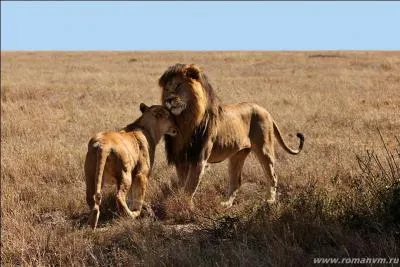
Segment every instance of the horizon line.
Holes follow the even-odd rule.
[[[374,52],[400,52],[400,49],[203,49],[183,50],[177,49],[151,50],[147,50],[137,49],[139,50],[131,49],[133,50],[125,49],[83,49],[79,50],[75,49],[70,50],[66,49],[55,49],[51,50],[43,49],[23,49],[17,50],[5,49],[1,49],[0,52],[175,52],[173,53],[180,52],[365,52],[369,51]]]

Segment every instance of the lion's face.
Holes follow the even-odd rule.
[[[179,115],[187,108],[188,104],[193,97],[191,87],[188,83],[183,77],[175,77],[169,81],[163,89],[162,98],[163,103],[165,107],[169,109],[174,115]]]
[[[191,65],[187,65],[182,68],[182,72],[176,74],[171,77],[166,82],[163,86],[162,97],[162,101],[163,105],[171,111],[171,113],[177,116],[183,113],[185,110],[195,108],[200,110],[197,111],[203,112],[207,101],[205,93],[200,81],[199,80],[200,74],[200,70],[195,66]]]

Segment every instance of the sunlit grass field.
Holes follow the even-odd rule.
[[[16,265],[173,266],[311,266],[315,257],[399,257],[400,251],[400,151],[400,52],[317,52],[1,52],[1,265],[6,266]],[[263,201],[267,189],[262,170],[254,156],[248,157],[243,170],[243,184],[233,207],[225,211],[219,204],[223,198],[228,184],[227,162],[211,165],[204,175],[195,198],[196,209],[191,213],[183,204],[182,194],[173,190],[171,182],[175,177],[175,169],[166,163],[163,141],[157,148],[155,163],[146,198],[155,215],[145,210],[140,219],[133,221],[117,216],[113,199],[114,187],[108,187],[109,196],[104,203],[98,231],[94,232],[86,226],[89,210],[86,204],[83,165],[90,136],[99,131],[120,129],[132,122],[140,115],[139,103],[159,104],[161,96],[157,81],[166,68],[176,63],[194,63],[203,68],[223,103],[254,102],[266,108],[276,121],[289,145],[294,148],[298,146],[297,131],[305,135],[304,150],[297,156],[289,155],[277,146],[278,203],[269,206]]]

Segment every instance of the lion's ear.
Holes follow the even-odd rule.
[[[140,103],[140,110],[142,113],[146,112],[149,108],[146,104],[142,103]]]
[[[185,75],[189,78],[196,79],[194,80],[199,80],[200,76],[200,72],[201,72],[200,68],[193,64],[189,66],[185,71]]]

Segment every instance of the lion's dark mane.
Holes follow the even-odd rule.
[[[200,73],[199,80],[207,95],[207,107],[203,118],[199,125],[194,130],[189,142],[185,144],[184,148],[177,152],[174,151],[174,137],[169,136],[165,136],[165,147],[167,155],[168,164],[173,164],[185,162],[192,163],[198,163],[203,157],[204,149],[208,141],[215,136],[214,135],[218,117],[221,111],[219,104],[219,100],[214,90],[207,77],[204,73]],[[182,70],[188,65],[181,64],[177,64],[168,68],[159,80],[159,86],[164,87],[168,81],[177,75],[183,75]]]
[[[190,142],[186,144],[182,150],[175,154],[173,149],[174,143],[173,137],[169,136],[165,136],[165,147],[167,155],[168,164],[173,164],[180,163],[184,162],[195,163],[199,162],[203,157],[204,149],[208,140],[213,137],[213,131],[217,118],[215,115],[209,113],[207,110],[203,119],[199,125],[194,131],[190,139]]]

